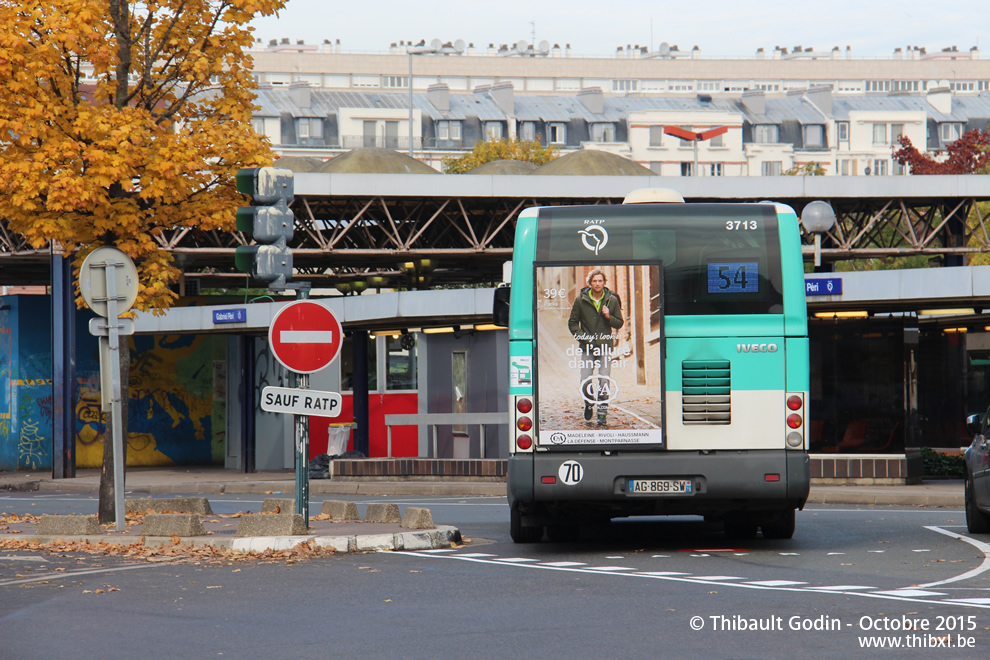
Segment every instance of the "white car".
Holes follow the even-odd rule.
[[[990,409],[983,415],[972,415],[967,418],[967,428],[974,436],[973,441],[965,453],[966,474],[965,489],[965,500],[967,527],[970,533],[990,533]]]

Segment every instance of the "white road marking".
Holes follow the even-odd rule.
[[[609,566],[601,566],[595,567],[589,566],[587,570],[592,570],[601,572],[618,571],[623,571],[634,570],[629,567]]]
[[[990,598],[956,599],[935,599],[910,595],[917,591],[923,594],[931,594],[935,592],[908,588],[883,592],[872,586],[856,585],[803,586],[806,582],[792,585],[770,585],[757,582],[733,582],[727,580],[742,580],[743,578],[724,576],[693,576],[687,573],[667,572],[642,572],[632,569],[616,567],[557,566],[527,558],[490,559],[453,554],[427,554],[431,551],[397,551],[392,554],[406,555],[415,557],[432,556],[438,559],[449,559],[505,566],[514,566],[524,569],[534,569],[580,573],[588,575],[611,575],[621,577],[655,579],[694,584],[704,584],[712,582],[728,587],[810,594],[854,596],[915,603],[929,603],[938,602],[943,604],[990,609]]]
[[[0,581],[0,587],[9,586],[34,582],[43,582],[74,577],[104,573],[157,567],[169,565],[172,562],[166,561],[154,563],[125,565],[113,568],[84,570],[71,572],[57,573],[52,573],[35,576],[29,578]]]
[[[745,583],[747,584],[770,587],[791,586],[804,585],[808,584],[807,582],[780,580],[769,580],[765,581],[750,581]]]
[[[47,563],[48,560],[42,557],[30,556],[0,556],[0,560],[13,561],[36,562]]]
[[[833,585],[829,586],[811,586],[806,588],[813,590],[828,591],[843,591],[866,590],[875,590],[877,587],[858,585]]]
[[[575,562],[563,561],[561,562],[545,562],[543,565],[554,567],[565,567],[586,566],[586,564],[581,562]]]
[[[495,557],[496,555],[484,553],[466,553],[459,556],[466,557]]]
[[[739,580],[745,579],[741,577],[718,575],[709,575],[707,576],[694,576],[691,578],[697,580],[714,581]]]
[[[949,579],[940,581],[922,584],[916,586],[922,588],[938,586],[972,578],[990,570],[990,544],[934,526],[926,526],[925,528],[954,538],[972,545],[984,553],[984,559],[980,566],[972,570]]]
[[[897,590],[872,592],[875,594],[882,595],[888,595],[912,597],[931,596],[945,596],[949,594],[917,589],[899,589]]]
[[[528,558],[515,557],[511,558],[498,558],[492,561],[508,563],[519,563],[538,562],[538,559]]]
[[[691,574],[687,573],[679,572],[663,572],[657,571],[655,572],[641,572],[638,574],[644,575],[660,577],[683,576],[687,576]]]

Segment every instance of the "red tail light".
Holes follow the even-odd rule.
[[[801,410],[803,403],[801,397],[795,395],[791,395],[787,400],[786,404],[788,409],[794,411]]]
[[[520,417],[517,421],[517,428],[521,431],[529,431],[533,425],[532,420],[528,417]]]
[[[527,450],[531,448],[533,443],[532,438],[528,435],[520,435],[516,441],[518,449]]]
[[[518,400],[516,405],[517,409],[520,413],[527,414],[532,410],[533,406],[532,401],[528,399],[523,398]]]
[[[797,414],[792,414],[787,417],[787,426],[793,429],[797,429],[801,427],[803,422],[802,417]]]

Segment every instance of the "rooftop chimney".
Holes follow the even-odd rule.
[[[601,87],[592,87],[590,88],[584,88],[579,91],[577,96],[579,101],[583,104],[588,111],[594,114],[602,114],[604,109],[604,97]]]
[[[744,109],[748,112],[754,115],[764,115],[766,112],[766,105],[765,94],[761,89],[743,92],[741,99]]]
[[[449,112],[450,108],[449,99],[449,86],[445,83],[436,83],[427,87],[427,99],[438,111],[445,112]]]
[[[514,112],[514,88],[511,81],[494,82],[489,89],[489,95],[500,109],[507,115],[512,115]]]

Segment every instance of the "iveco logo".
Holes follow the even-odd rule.
[[[608,234],[604,227],[597,225],[591,225],[586,228],[579,231],[582,243],[586,249],[593,251],[597,256],[601,249],[605,247],[608,241]]]
[[[767,344],[737,344],[737,353],[755,353],[759,352],[766,353],[774,353],[778,351],[778,345],[773,343]]]

